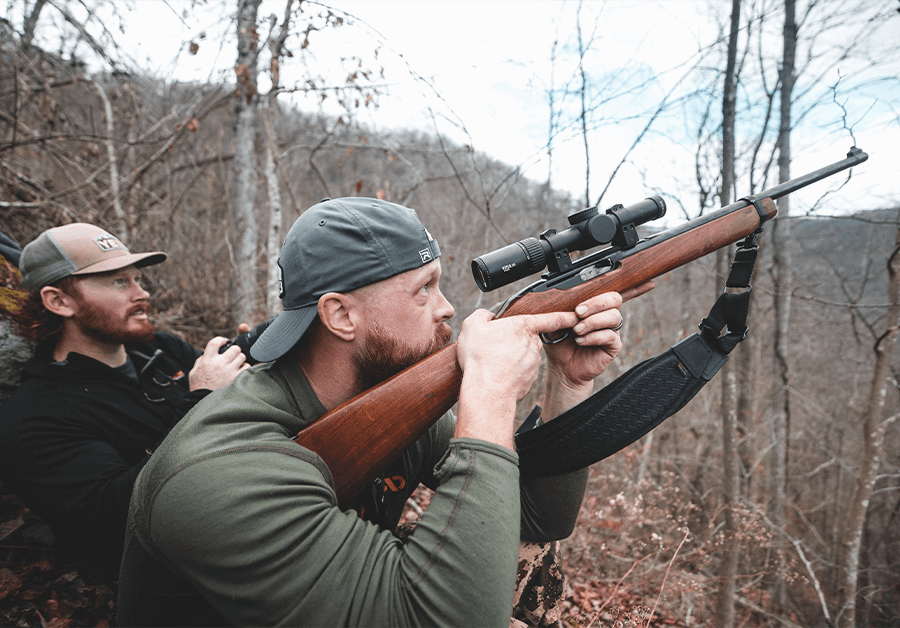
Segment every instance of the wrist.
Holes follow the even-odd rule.
[[[582,381],[576,381],[569,378],[561,371],[549,365],[544,390],[542,420],[546,422],[575,406],[589,397],[593,393],[594,385],[594,380]]]
[[[464,378],[461,387],[456,425],[454,433],[454,438],[472,438],[489,442],[514,451],[513,431],[516,409],[516,396],[509,391],[486,386],[484,381],[474,377]]]
[[[556,366],[552,362],[548,362],[548,367],[546,373],[546,384],[565,392],[576,396],[585,394],[589,396],[593,390],[594,382],[593,378],[585,380],[573,379],[568,376],[564,370]]]

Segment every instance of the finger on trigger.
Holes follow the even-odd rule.
[[[548,313],[529,315],[528,321],[528,326],[531,332],[537,334],[543,333],[545,334],[573,327],[578,321],[578,316],[571,312],[552,312]]]

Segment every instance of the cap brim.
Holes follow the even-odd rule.
[[[143,267],[157,264],[163,262],[168,257],[164,252],[153,252],[122,255],[103,260],[85,267],[70,274],[75,275],[80,275],[93,274],[114,271],[132,265],[139,267]]]
[[[260,362],[268,362],[279,358],[292,348],[309,327],[317,314],[317,304],[285,311],[278,315],[258,339],[250,348],[250,356]]]

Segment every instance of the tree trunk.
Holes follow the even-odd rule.
[[[256,306],[257,227],[254,209],[257,195],[256,128],[258,104],[257,86],[259,45],[257,27],[257,14],[261,0],[238,0],[237,26],[238,52],[235,68],[236,78],[235,109],[235,201],[234,214],[235,232],[237,237],[234,300],[234,313],[238,322],[249,322],[252,318]]]
[[[734,608],[736,579],[741,548],[736,529],[735,512],[739,498],[739,487],[736,444],[737,400],[737,387],[734,363],[728,362],[723,369],[722,378],[721,406],[723,425],[723,474],[724,522],[722,532],[725,542],[719,572],[720,589],[717,596],[715,624],[721,628],[732,628],[734,624]],[[735,74],[740,17],[740,0],[733,0],[723,96],[723,145],[721,205],[728,206],[735,177]],[[728,271],[728,249],[721,249],[718,256],[720,269],[724,278]]]
[[[126,216],[121,203],[119,181],[118,161],[114,143],[114,135],[115,131],[112,105],[104,87],[95,81],[91,81],[103,103],[106,125],[106,137],[105,142],[109,164],[110,194],[115,217],[116,234],[127,247],[130,240],[130,230],[131,222]]]
[[[267,98],[265,114],[263,118],[266,140],[266,162],[265,171],[268,193],[270,216],[265,258],[267,273],[266,298],[266,313],[270,316],[280,313],[282,304],[280,299],[281,285],[281,274],[278,262],[282,240],[282,219],[283,213],[282,202],[278,180],[278,173],[284,174],[276,155],[277,147],[272,129],[272,121],[279,110],[277,99],[280,88],[280,62],[284,49],[284,45],[290,30],[293,0],[287,0],[283,20],[277,36],[269,41],[270,61],[270,69],[272,85]],[[270,17],[270,27],[274,33],[278,18],[273,13]],[[283,177],[289,195],[293,201],[289,181]],[[294,200],[295,209],[299,215],[299,210]]]
[[[735,513],[739,496],[739,486],[736,444],[737,386],[735,368],[727,365],[727,370],[723,367],[722,380],[723,446],[723,460],[724,521],[722,531],[724,543],[719,571],[720,586],[716,603],[716,626],[722,628],[732,628],[734,624],[734,608],[736,584],[741,547],[737,532],[737,526]]]
[[[275,105],[273,97],[269,102],[264,122],[266,131],[266,158],[265,173],[267,184],[269,204],[269,227],[266,252],[266,264],[268,271],[266,291],[266,311],[269,316],[273,316],[279,313],[281,308],[280,293],[280,273],[277,261],[280,253],[280,248],[282,241],[281,229],[282,217],[282,203],[277,173],[277,166],[275,152],[277,148],[271,130],[271,115]]]
[[[588,83],[587,76],[584,66],[584,59],[586,52],[582,38],[582,34],[580,18],[580,12],[581,4],[579,4],[579,9],[577,25],[577,31],[579,50],[579,72],[581,80],[580,91],[580,104],[581,106],[580,117],[582,140],[584,145],[585,161],[585,207],[590,206],[591,202],[590,185],[590,152],[589,139],[587,125],[587,104],[586,106]]]
[[[842,554],[839,567],[839,586],[837,624],[840,628],[854,628],[856,624],[856,600],[860,558],[864,528],[869,501],[873,491],[884,450],[884,437],[888,425],[900,418],[900,412],[885,419],[886,403],[889,392],[892,356],[900,330],[900,223],[898,223],[895,247],[888,260],[889,290],[889,305],[885,331],[877,340],[874,347],[875,363],[868,401],[862,425],[864,446],[853,496],[850,502],[842,537],[841,550]]]
[[[772,520],[778,528],[785,530],[790,426],[789,366],[788,357],[790,349],[788,345],[792,282],[792,267],[789,248],[790,236],[790,220],[783,220],[789,216],[789,196],[778,199],[778,218],[772,224],[773,250],[775,329],[773,344],[776,380],[773,390],[773,465],[774,498],[772,505]],[[785,17],[783,31],[783,55],[780,76],[780,124],[778,140],[779,183],[790,179],[790,160],[791,104],[794,79],[794,65],[797,31],[795,20],[795,0],[785,0]],[[777,612],[782,613],[786,602],[785,577],[785,548],[783,535],[776,535],[775,542],[779,563],[772,594]]]
[[[30,53],[36,27],[41,12],[47,0],[36,0],[32,8],[24,22],[21,40],[23,51],[27,57]]]

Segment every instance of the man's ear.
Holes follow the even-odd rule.
[[[49,312],[65,318],[73,317],[76,311],[74,299],[68,294],[59,288],[54,286],[45,286],[40,292],[43,305]]]
[[[359,335],[359,313],[356,301],[351,295],[333,292],[322,295],[318,302],[318,313],[320,322],[325,329],[343,341],[351,342]]]

